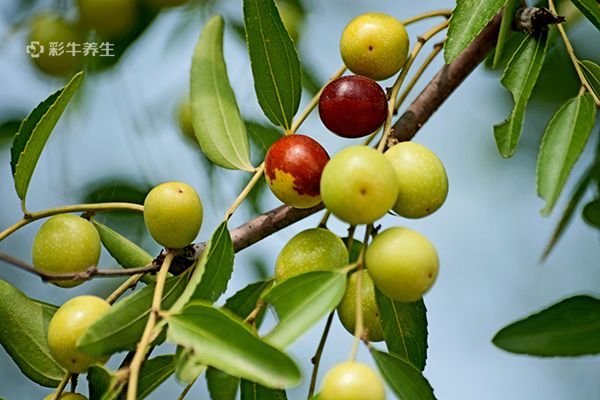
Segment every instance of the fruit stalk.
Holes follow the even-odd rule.
[[[335,312],[333,310],[329,315],[326,322],[323,332],[316,351],[314,356],[312,357],[311,361],[313,364],[313,368],[307,399],[308,400],[312,399],[315,389],[319,366],[324,347],[328,336]]]
[[[125,210],[130,211],[143,212],[143,206],[138,204],[122,202],[110,202],[106,203],[101,203],[81,204],[52,208],[46,210],[25,214],[22,219],[0,233],[0,241],[1,241],[19,229],[34,221],[44,218],[59,214],[67,213],[82,212],[93,213],[107,211]]]
[[[372,232],[373,226],[368,224],[364,234],[363,243],[357,262],[357,270],[355,273],[357,274],[356,289],[356,310],[354,340],[349,358],[349,361],[354,361],[358,350],[358,346],[361,340],[364,328],[363,324],[362,305],[362,277],[365,253],[368,243],[369,238]]]
[[[59,400],[62,394],[71,378],[73,374],[69,372],[67,372],[59,384],[57,388],[52,397],[52,400]]]
[[[400,22],[406,26],[416,22],[435,17],[444,17],[448,19],[452,14],[452,10],[448,9],[443,10],[436,10],[416,15],[406,19]]]
[[[151,339],[152,334],[160,311],[162,296],[168,271],[175,254],[171,249],[166,255],[157,277],[156,285],[152,302],[152,306],[145,329],[139,343],[135,354],[130,366],[130,371],[128,383],[127,400],[137,400],[137,388],[141,366],[146,356]]]

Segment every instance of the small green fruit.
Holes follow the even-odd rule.
[[[79,339],[93,323],[100,319],[111,307],[105,300],[95,296],[78,296],[67,301],[58,309],[52,318],[48,327],[48,343],[50,352],[56,361],[64,368],[68,371],[74,373],[80,373],[87,370],[89,366],[95,363],[104,363],[107,359],[91,356],[77,349],[77,343]]]
[[[392,207],[395,203],[398,195],[398,185],[395,171],[390,163],[383,154],[369,147],[361,145],[354,145],[346,148],[334,155],[324,169],[321,178],[321,198],[327,209],[340,219],[352,225],[369,224],[384,216]]]
[[[342,240],[336,235],[327,229],[319,228],[313,228],[301,232],[293,237],[284,247],[277,258],[275,268],[275,278],[277,282],[281,282],[289,278],[305,273],[315,271],[332,271],[343,267],[348,264],[348,252]]]
[[[379,317],[379,311],[376,303],[374,287],[371,277],[366,271],[362,271],[362,310],[363,324],[368,333],[368,341],[376,342],[384,340],[383,331]],[[343,326],[350,333],[354,335],[356,319],[356,299],[357,279],[358,273],[354,273],[349,277],[347,288],[343,298],[337,308],[338,316]]]
[[[408,218],[420,218],[431,214],[441,207],[447,197],[448,189],[448,179],[443,164],[435,154],[423,145],[411,142],[402,142],[392,147],[384,153],[396,171],[399,185],[399,195],[393,210],[401,216]]]
[[[347,25],[342,34],[340,42],[340,49],[343,60],[349,70],[358,75],[363,75],[375,80],[387,79],[397,73],[403,66],[408,56],[409,42],[407,33],[402,23],[391,16],[381,13],[366,13],[355,18]]]
[[[192,119],[189,99],[184,99],[179,105],[177,109],[177,115],[179,127],[181,131],[188,140],[197,145],[199,145],[193,129]]]
[[[190,244],[197,236],[203,220],[203,208],[200,198],[194,188],[182,182],[167,182],[154,187],[148,194],[144,202],[144,220],[147,228],[154,240],[165,247],[175,249],[184,247]]]
[[[59,398],[61,400],[88,400],[87,397],[77,393],[67,392],[63,392]],[[50,394],[43,399],[45,400],[52,400],[54,397],[54,393]]]
[[[405,302],[413,302],[418,300],[430,289],[437,277],[439,266],[438,257],[434,247],[427,238],[415,231],[406,228],[396,227],[388,229],[377,235],[367,249],[365,255],[366,266],[376,287],[385,295],[395,300]]]
[[[73,273],[84,272],[87,268],[98,265],[101,250],[99,234],[90,222],[80,217],[68,214],[61,214],[49,218],[39,229],[34,239],[32,249],[32,259],[34,267],[38,270],[48,273]],[[52,282],[60,287],[75,287],[84,281],[61,280]]]
[[[321,391],[319,394],[319,400],[385,400],[385,387],[379,376],[371,368],[364,364],[355,362],[346,362],[337,365],[326,374],[324,378]]]
[[[136,0],[77,0],[80,17],[84,25],[91,29],[93,29],[99,34],[103,36],[114,38],[122,37],[131,32],[137,22],[138,12],[138,5]]]
[[[30,57],[39,70],[47,74],[57,76],[64,76],[79,71],[83,65],[83,58],[82,53],[69,52],[67,44],[74,43],[81,50],[84,40],[83,36],[78,27],[64,19],[56,13],[46,12],[38,15],[33,18],[29,28],[28,41],[28,45],[33,42],[39,42],[39,46],[43,45],[43,51],[39,48],[40,51],[37,57]],[[56,50],[52,50],[51,42]],[[51,51],[56,52],[51,55]],[[62,44],[62,53],[60,48]]]

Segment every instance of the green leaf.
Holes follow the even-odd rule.
[[[551,212],[574,165],[584,148],[594,124],[595,112],[595,105],[590,94],[586,93],[573,99],[562,106],[552,118],[546,128],[538,157],[536,174],[538,195],[547,202],[542,212],[543,215],[547,215]]]
[[[147,266],[153,262],[154,257],[137,245],[107,226],[100,223],[94,220],[93,222],[96,229],[104,246],[112,257],[124,268],[134,268]]]
[[[189,348],[183,348],[182,346],[178,346],[176,352],[174,362],[176,379],[181,383],[183,383],[187,385],[192,383],[202,372],[207,369],[206,366],[195,361],[193,357],[193,350]]]
[[[263,339],[277,348],[284,348],[290,344],[322,318],[332,312],[342,299],[346,288],[346,274],[338,271],[317,271],[299,275],[286,280],[276,285],[263,295],[263,300],[270,304],[276,309],[280,321]]]
[[[242,380],[241,385],[241,400],[287,400],[287,397],[285,391],[268,388],[254,382],[251,382],[246,380]]]
[[[586,79],[590,85],[596,97],[600,98],[600,66],[594,62],[589,60],[583,60],[579,62],[579,63]]]
[[[263,292],[273,285],[273,279],[268,279],[268,280],[251,283],[236,293],[226,301],[224,307],[242,318],[246,318],[255,308]]]
[[[576,356],[600,353],[600,300],[589,296],[581,295],[566,299],[524,319],[513,323],[500,330],[491,341],[498,347],[513,353],[534,355],[543,357],[562,356]]]
[[[597,0],[570,0],[594,26],[600,31],[600,6]]]
[[[252,68],[255,89],[260,106],[271,122],[287,130],[291,128],[293,118],[299,107],[301,95],[301,70],[298,55],[291,39],[282,22],[277,9],[273,0],[243,0],[243,6],[244,20],[247,44]]]
[[[140,400],[146,397],[151,393],[159,386],[170,376],[174,373],[173,355],[161,355],[148,360],[143,364],[140,370],[140,375],[138,383],[138,395],[137,399]]]
[[[532,35],[526,36],[522,43],[509,62],[501,79],[502,85],[508,89],[512,94],[514,102],[514,107],[511,113],[505,121],[494,126],[494,133],[498,149],[501,155],[506,158],[511,157],[515,151],[521,134],[526,107],[542,67],[547,47],[548,39],[547,32],[542,32],[539,37]]]
[[[380,320],[383,328],[385,341],[390,353],[407,361],[421,371],[425,368],[427,353],[427,325],[426,308],[422,299],[416,302],[410,303],[406,303],[395,301],[386,296],[376,289],[375,292],[377,304],[380,315]]]
[[[134,350],[144,330],[151,307],[155,284],[153,283],[132,294],[114,305],[102,318],[94,323],[78,341],[78,348],[92,355],[101,356],[124,350]],[[179,276],[167,278],[161,304],[163,309],[167,309],[174,304],[184,290],[189,274],[185,273]]]
[[[127,380],[119,379],[110,371],[104,367],[99,365],[92,365],[87,372],[87,376],[90,400],[114,400],[118,398],[121,391],[125,385],[126,381]]]
[[[445,42],[444,59],[447,64],[453,61],[479,34],[492,19],[504,4],[507,0],[457,0],[457,5],[452,14],[449,24],[447,39]]]
[[[199,363],[217,368],[231,375],[255,381],[268,387],[281,388],[294,386],[300,383],[301,375],[300,370],[287,355],[259,339],[253,331],[238,317],[226,311],[217,309],[204,302],[190,302],[179,314],[172,314],[166,317],[169,327],[167,333],[168,341],[194,350],[194,359]]]
[[[577,207],[587,190],[592,178],[594,170],[594,166],[591,166],[584,174],[578,183],[570,199],[565,208],[548,244],[546,246],[542,255],[542,261],[545,260],[560,238],[572,218]]]
[[[206,376],[208,389],[212,400],[236,400],[240,379],[214,368],[211,367],[207,369]]]
[[[273,143],[282,137],[283,137],[283,133],[277,128],[252,121],[245,121],[246,126],[250,139],[256,154],[255,155],[256,159],[260,162],[265,158],[267,152]]]
[[[254,170],[249,160],[248,138],[233,91],[230,85],[223,53],[223,34],[224,24],[221,16],[214,16],[206,23],[195,48],[192,60],[190,104],[194,131],[203,152],[214,163],[225,168],[250,171]]]
[[[223,221],[216,229],[201,255],[198,261],[191,278],[184,292],[170,310],[170,312],[178,312],[186,304],[191,301],[198,300],[208,300],[212,302],[216,301],[225,291],[233,269],[234,250],[230,234],[227,228],[227,222]]]
[[[65,372],[50,354],[47,339],[48,325],[57,307],[30,299],[18,289],[0,278],[0,343],[24,374],[31,380],[43,386],[56,388],[64,376]]]
[[[392,390],[400,399],[419,400],[435,400],[433,389],[427,380],[422,374],[422,372],[409,363],[399,358],[384,352],[372,349],[371,353],[382,376]]]
[[[83,72],[78,72],[65,87],[52,94],[35,108],[21,124],[19,130],[15,136],[11,150],[11,167],[17,194],[24,203],[30,181],[37,163],[45,145],[52,131],[70,100],[80,85],[83,78]]]
[[[515,13],[520,3],[520,0],[506,0],[503,14],[497,41],[493,61],[493,69],[497,68],[500,64],[505,43],[511,32],[511,28]]]
[[[596,228],[600,228],[600,199],[596,199],[585,206],[582,213],[583,215],[583,219],[590,225]]]

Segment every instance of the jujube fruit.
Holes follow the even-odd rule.
[[[199,232],[203,218],[203,209],[201,200],[194,188],[182,182],[167,182],[154,187],[147,195],[144,202],[144,220],[147,228],[154,240],[165,247],[174,249],[186,247],[195,239]]]
[[[399,227],[394,227],[386,230],[377,235],[367,249],[365,255],[365,262],[375,286],[386,296],[398,301],[407,302],[413,302],[418,300],[431,288],[437,277],[439,266],[439,261],[435,249],[428,239],[419,233],[410,229]]]
[[[385,387],[378,374],[373,371],[369,366],[357,362],[349,361],[337,365],[327,372],[323,380],[321,392],[319,394],[319,400],[385,400]]]
[[[321,203],[320,190],[320,181],[323,170],[329,160],[329,156],[324,148],[316,140],[304,135],[296,134],[282,137],[272,144],[266,155],[265,162],[265,175],[268,185],[275,196],[287,205],[298,208],[309,208]]]
[[[339,78],[331,82],[324,88],[319,101],[319,114],[322,121],[329,130],[340,136],[348,138],[358,138],[372,133],[381,126],[387,117],[388,109],[386,94],[376,81],[362,76],[354,75]]]
[[[393,210],[401,216],[408,218],[419,218],[429,215],[439,209],[445,201],[448,191],[448,178],[442,162],[434,153],[424,146],[414,142],[402,142],[392,147],[384,153],[396,171],[399,187],[399,195]]]
[[[321,179],[321,196],[324,204],[335,216],[352,225],[369,224],[384,216],[392,207],[396,201],[398,193],[398,185],[395,171],[385,156],[381,153],[369,147],[361,145],[347,147],[334,155],[323,171]]]
[[[397,73],[405,63],[408,56],[409,42],[408,35],[402,23],[393,17],[382,13],[366,13],[355,18],[347,25],[342,34],[340,42],[340,49],[343,60],[348,69],[357,75],[363,75],[376,80],[386,79]]]
[[[73,298],[64,303],[56,312],[52,318],[48,327],[48,343],[50,352],[54,358],[63,368],[72,373],[79,373],[87,370],[90,365],[97,363],[104,363],[106,358],[92,356],[77,349],[77,342],[91,325],[98,320],[110,309],[110,305],[104,300],[98,297],[86,295]]]
[[[80,17],[83,24],[89,28],[94,29],[99,35],[110,37],[121,37],[131,32],[137,22],[138,10],[138,5],[136,0],[77,0]]]
[[[47,273],[55,274],[84,272],[87,268],[97,265],[100,257],[101,246],[99,234],[92,224],[87,220],[77,216],[68,214],[60,214],[49,218],[39,229],[34,239],[32,247],[32,257],[33,265],[37,270]],[[72,287],[80,284],[84,281],[64,280],[59,280],[51,282],[62,287]]]
[[[177,106],[177,118],[180,131],[181,131],[188,140],[198,145],[198,142],[193,128],[191,112],[189,99],[185,99]]]
[[[374,287],[372,280],[366,270],[363,270],[361,279],[362,281],[362,290],[361,297],[363,324],[368,333],[368,340],[375,342],[381,341],[384,339],[382,326],[379,317],[379,311],[376,303]],[[347,288],[343,298],[337,308],[337,312],[341,323],[349,333],[354,334],[355,330],[356,316],[356,303],[357,273],[353,273],[348,280]]]
[[[49,12],[45,12],[38,15],[33,18],[29,27],[28,40],[28,44],[35,41],[39,42],[39,46],[43,46],[43,52],[40,47],[38,57],[30,57],[33,63],[43,72],[50,75],[59,76],[63,76],[77,71],[81,69],[83,65],[83,57],[81,53],[70,53],[67,44],[74,43],[78,46],[81,46],[83,42],[83,35],[75,24],[69,22],[57,14]],[[55,43],[57,49],[55,54],[50,55],[51,49],[50,43]],[[62,46],[62,54],[59,55],[60,51],[59,46]]]
[[[63,392],[59,398],[59,400],[88,400],[88,398],[78,393],[67,392]],[[52,400],[54,397],[54,393],[50,394],[43,399],[45,400]]]
[[[275,269],[275,278],[277,282],[281,282],[294,276],[313,271],[329,271],[341,268],[348,264],[349,255],[346,247],[342,240],[332,232],[326,229],[320,228],[312,228],[303,231],[294,236],[282,249],[276,260]]]

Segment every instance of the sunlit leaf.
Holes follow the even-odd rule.
[[[238,317],[231,313],[215,308],[204,302],[191,302],[177,314],[171,314],[166,317],[169,327],[167,333],[168,341],[194,350],[194,357],[198,363],[217,368],[231,375],[248,379],[269,387],[280,388],[294,386],[300,383],[301,377],[300,370],[287,355],[259,339],[253,331]]]
[[[560,108],[552,118],[546,128],[538,157],[536,176],[537,180],[537,191],[539,196],[546,201],[546,206],[542,211],[542,215],[547,215],[551,212],[574,165],[584,148],[593,127],[595,118],[595,105],[590,95],[586,93],[569,101]]]
[[[270,121],[286,129],[291,128],[293,118],[299,107],[302,89],[301,84],[301,69],[297,53],[291,38],[285,28],[273,0],[243,0],[244,22],[248,49],[250,57],[255,89],[259,103],[263,111]]]
[[[422,299],[416,302],[411,303],[407,303],[395,301],[382,294],[379,290],[375,289],[376,300],[384,333],[384,337],[389,352],[403,359],[422,371],[425,367],[427,355],[427,323],[426,308]]]
[[[194,131],[204,154],[214,163],[222,167],[231,169],[254,170],[249,160],[249,150],[247,133],[232,89],[230,85],[223,53],[223,34],[224,24],[221,16],[214,16],[206,24],[197,43],[192,60],[190,104]]]
[[[0,343],[17,365],[24,375],[34,382],[46,387],[56,387],[66,373],[50,354],[47,341],[48,325],[57,308],[55,306],[30,299],[18,289],[0,278]]]
[[[187,385],[191,383],[203,372],[208,368],[204,365],[197,362],[193,357],[193,349],[189,348],[183,348],[182,346],[178,346],[176,352],[174,360],[175,374],[177,380],[181,383]]]
[[[23,202],[25,199],[29,184],[38,160],[51,133],[70,100],[79,87],[83,78],[83,72],[78,72],[65,87],[55,92],[37,106],[21,124],[19,130],[15,136],[11,150],[11,167],[17,194]]]
[[[600,353],[600,300],[589,296],[582,295],[568,298],[524,319],[513,323],[500,330],[492,340],[496,346],[512,353],[526,354],[545,357],[558,356],[576,356]]]
[[[474,40],[500,9],[507,0],[458,0],[449,23],[448,36],[444,46],[445,47],[444,58],[447,65],[451,62]]]
[[[303,274],[290,278],[276,285],[263,295],[263,300],[270,304],[276,309],[280,322],[265,336],[264,340],[276,347],[283,348],[289,345],[322,318],[332,312],[342,299],[346,288],[346,273],[334,271],[318,271]]]
[[[509,62],[501,79],[502,85],[512,92],[514,103],[514,108],[506,120],[500,124],[494,126],[494,134],[500,154],[504,157],[511,157],[515,151],[521,134],[526,107],[542,67],[547,47],[547,32],[542,32],[539,36],[530,35],[525,38]]]

